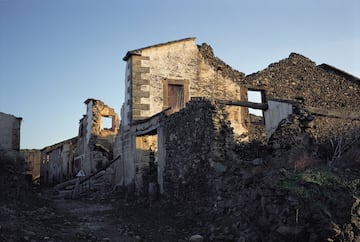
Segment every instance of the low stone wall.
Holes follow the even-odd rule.
[[[180,201],[185,200],[200,200],[209,194],[212,190],[208,182],[217,172],[221,173],[226,171],[227,152],[234,144],[234,140],[232,130],[230,123],[227,119],[227,114],[222,106],[206,100],[197,99],[188,103],[186,108],[172,115],[164,123],[166,155],[166,165],[164,171],[164,187],[165,193],[173,199]]]

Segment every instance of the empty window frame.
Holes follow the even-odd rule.
[[[264,95],[264,91],[260,90],[253,90],[249,89],[247,95],[248,93],[248,101],[250,102],[259,103],[263,103]],[[257,109],[249,108],[249,113],[254,115],[256,116],[263,117],[263,111],[259,109]]]
[[[113,128],[113,117],[111,116],[102,116],[101,121],[101,130],[112,130]]]

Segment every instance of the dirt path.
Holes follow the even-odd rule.
[[[72,239],[79,241],[117,241],[121,242],[139,241],[140,239],[134,234],[124,230],[125,226],[117,216],[111,203],[107,201],[102,202],[98,201],[84,200],[67,200],[62,199],[58,200],[54,200],[53,203],[56,214],[61,214],[62,219],[53,221],[50,225],[54,230],[57,229],[54,235],[55,239],[63,239],[68,241]]]
[[[146,199],[140,203],[138,199],[134,200],[129,200],[113,195],[104,196],[96,193],[76,199],[64,199],[54,198],[51,191],[46,191],[41,194],[39,199],[28,199],[27,203],[17,204],[8,203],[0,206],[0,241],[14,242],[19,241],[30,241],[37,242],[41,241],[52,242],[59,242],[63,241],[70,242],[103,242],[107,241],[116,242],[133,242],[137,241],[150,242],[180,242],[189,241],[190,236],[197,233],[193,213],[185,212],[181,207],[168,205],[162,202],[148,203]]]

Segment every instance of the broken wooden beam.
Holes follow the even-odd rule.
[[[360,112],[356,111],[352,111],[336,109],[326,109],[313,107],[309,106],[305,106],[306,110],[307,110],[312,114],[317,116],[321,116],[337,118],[344,119],[356,120],[360,120]]]

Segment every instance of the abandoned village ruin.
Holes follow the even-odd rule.
[[[360,98],[359,79],[326,64],[318,65],[303,56],[293,53],[287,58],[271,65],[266,69],[248,76],[232,68],[215,56],[211,47],[207,44],[195,45],[195,38],[187,38],[130,51],[122,58],[127,62],[125,76],[125,101],[121,110],[121,122],[115,111],[99,100],[93,99],[86,100],[86,113],[79,123],[79,134],[74,138],[46,147],[39,151],[41,155],[41,182],[45,184],[56,184],[72,178],[82,169],[86,175],[94,174],[109,163],[113,158],[119,157],[108,170],[111,174],[109,183],[124,186],[133,186],[134,192],[148,192],[149,186],[158,185],[161,193],[173,190],[175,186],[205,163],[216,172],[226,171],[224,160],[230,159],[229,154],[238,143],[252,143],[267,144],[279,151],[294,142],[300,142],[305,134],[320,143],[340,132],[360,126],[359,108]],[[248,102],[248,92],[257,92],[261,97],[261,103]],[[261,110],[263,115],[257,117],[249,112],[249,108]],[[280,136],[281,131],[296,124],[291,133]],[[102,127],[103,118],[111,119],[111,127]],[[242,155],[232,153],[231,156]]]
[[[161,195],[185,203],[194,201],[204,204],[215,203],[216,208],[236,207],[239,202],[233,195],[241,189],[253,202],[258,195],[244,188],[236,188],[233,181],[237,179],[254,179],[258,174],[266,172],[264,165],[281,168],[303,169],[326,159],[341,167],[334,158],[321,151],[321,145],[360,127],[360,79],[327,64],[318,65],[300,54],[292,53],[286,58],[270,65],[265,69],[248,76],[234,69],[215,56],[211,47],[206,44],[197,45],[194,38],[187,38],[128,51],[123,59],[126,63],[125,78],[125,98],[120,119],[115,111],[99,100],[90,98],[85,101],[86,112],[79,122],[79,131],[77,136],[39,150],[21,150],[29,164],[29,173],[43,185],[56,186],[64,197],[73,197],[73,190],[64,188],[74,183],[80,170],[85,174],[80,181],[84,189],[94,189],[100,184],[106,188],[117,187],[133,195],[153,198]],[[19,118],[6,119],[1,117],[2,148],[19,149],[19,143],[9,146],[19,135],[20,129]],[[250,101],[248,97],[253,94],[261,96],[261,102]],[[263,213],[269,215],[271,209],[261,202]],[[7,131],[11,125],[19,133],[11,134]],[[262,115],[254,115],[249,109],[258,109]],[[111,126],[103,127],[106,119],[110,120]],[[353,163],[360,162],[355,156]]]

